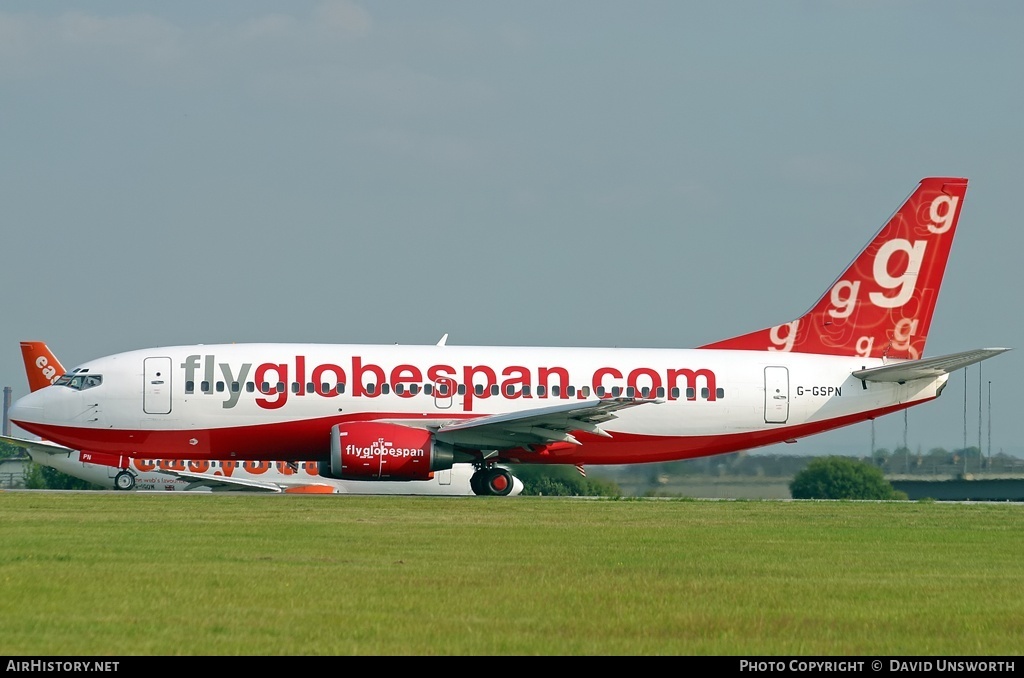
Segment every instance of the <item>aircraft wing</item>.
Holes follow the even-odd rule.
[[[30,440],[7,436],[0,436],[0,441],[19,447],[27,451],[30,455],[39,454],[51,455],[72,453],[78,451],[44,440]]]
[[[215,490],[220,489],[248,490],[280,493],[285,490],[281,485],[264,481],[235,478],[207,473],[201,473],[184,470],[175,470],[160,468],[160,472],[175,476],[190,482],[190,485],[185,489],[190,490],[202,487],[208,487]]]
[[[617,417],[616,411],[649,403],[658,403],[663,401],[628,398],[610,398],[575,402],[566,404],[482,417],[441,426],[434,432],[437,439],[450,444],[493,449],[504,449],[557,442],[580,444],[571,432],[581,431],[605,437],[612,437],[599,426]]]
[[[941,356],[908,361],[855,371],[851,374],[855,377],[867,381],[900,383],[923,378],[933,378],[985,360],[1010,350],[1009,348],[984,348]]]
[[[178,477],[191,483],[184,490],[193,490],[199,488],[207,487],[214,491],[227,490],[279,493],[302,493],[331,494],[335,493],[335,488],[330,485],[322,483],[300,482],[274,482],[251,479],[246,479],[182,470],[162,469],[158,472]]]

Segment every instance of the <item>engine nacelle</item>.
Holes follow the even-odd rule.
[[[334,425],[331,430],[331,447],[329,463],[318,462],[318,471],[321,476],[338,479],[359,480],[426,480],[431,478],[434,471],[452,468],[454,461],[454,450],[436,442],[430,431],[396,424],[372,422],[353,422]]]

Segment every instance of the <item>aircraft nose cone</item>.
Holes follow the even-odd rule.
[[[43,410],[42,406],[30,394],[14,402],[8,412],[8,416],[11,421],[15,423],[24,422],[34,422],[40,420]]]

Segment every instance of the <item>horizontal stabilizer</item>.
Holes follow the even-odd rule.
[[[1012,349],[1006,348],[987,348],[973,350],[952,354],[903,362],[855,371],[852,376],[866,381],[902,383],[916,379],[932,378],[949,373],[1003,353]]]

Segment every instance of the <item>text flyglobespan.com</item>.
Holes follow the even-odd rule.
[[[880,660],[794,660],[782,661],[740,659],[739,671],[760,672],[855,672],[869,670],[876,672],[887,670],[891,672],[1015,672],[1015,662],[1002,660],[953,660],[945,659],[908,661],[896,659]]]

